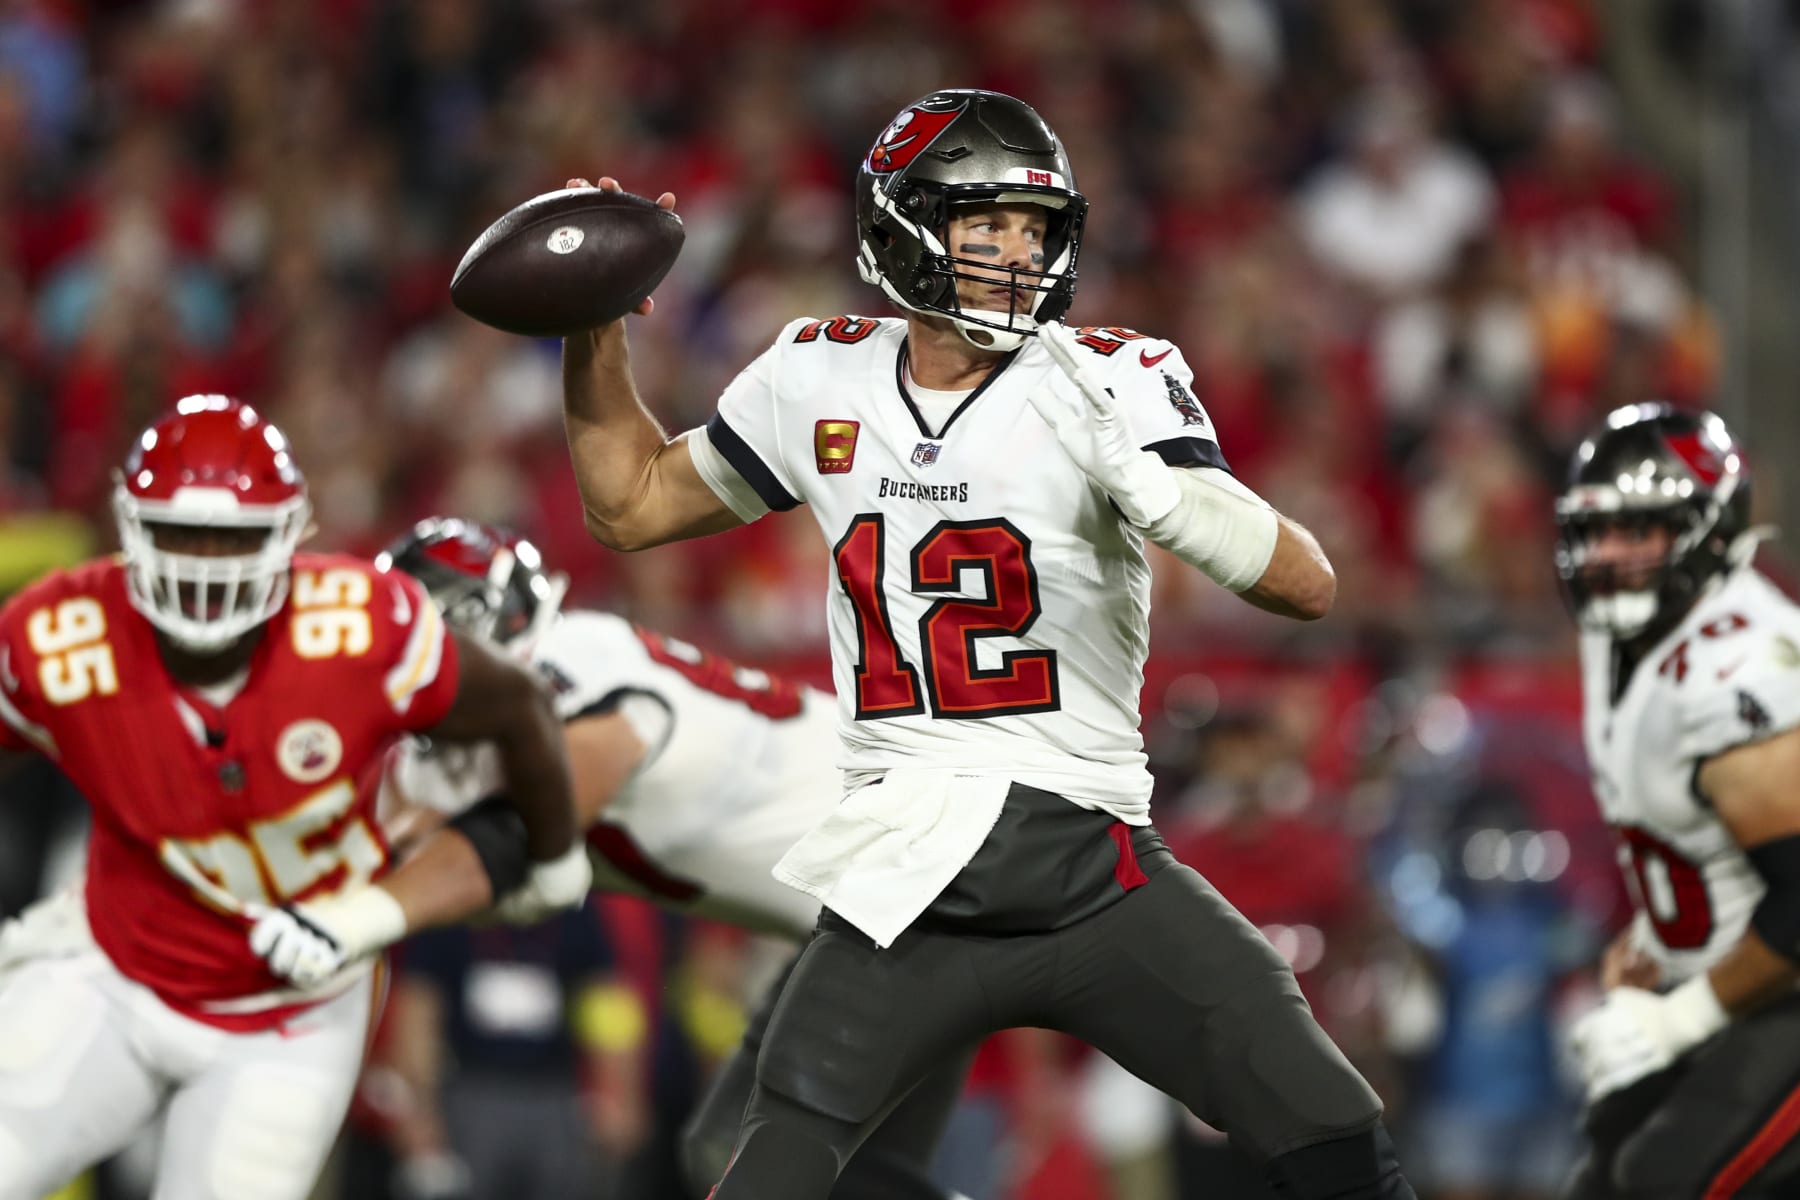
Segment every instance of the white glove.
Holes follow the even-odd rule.
[[[1608,992],[1602,1005],[1577,1022],[1571,1034],[1590,1104],[1670,1066],[1684,1053],[1726,1026],[1730,1018],[1719,1003],[1705,974],[1698,975],[1665,995],[1631,987],[1620,987]]]
[[[536,924],[560,911],[575,908],[582,904],[592,886],[593,878],[585,841],[578,838],[564,854],[546,862],[534,863],[525,883],[501,899],[495,906],[496,914],[506,922],[518,925]]]
[[[407,931],[406,916],[397,901],[381,887],[371,885],[311,902],[269,909],[258,906],[250,910],[255,919],[249,938],[252,951],[265,960],[271,972],[306,990],[317,987],[346,967],[404,937]]]
[[[1055,388],[1035,388],[1028,394],[1032,406],[1054,430],[1061,445],[1079,467],[1106,492],[1131,524],[1142,530],[1173,510],[1182,499],[1174,476],[1159,456],[1135,446],[1110,394],[1086,368],[1074,332],[1059,322],[1040,326],[1036,335],[1057,365],[1076,386],[1080,400],[1072,403]]]

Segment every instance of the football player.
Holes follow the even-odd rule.
[[[508,533],[458,519],[425,520],[377,557],[378,565],[412,575],[428,589],[450,626],[531,664],[551,685],[573,771],[577,812],[593,856],[596,887],[642,895],[671,909],[802,942],[818,920],[819,901],[776,882],[770,871],[783,853],[839,803],[842,782],[828,750],[836,740],[832,698],[597,611],[559,611],[564,580],[546,573],[535,546]],[[844,1173],[844,1193],[868,1200],[944,1200],[924,1170],[959,1091],[968,1061],[959,1058],[913,1092]],[[492,851],[518,819],[493,796],[506,787],[494,750],[413,741],[393,760],[387,782],[402,807],[468,814],[495,831],[479,840]],[[755,1057],[778,984],[682,1133],[682,1166],[694,1196],[703,1196],[725,1167],[753,1081]],[[393,878],[396,883],[466,869],[452,847],[428,839]],[[327,951],[298,960],[319,973],[335,970],[342,961]],[[464,886],[479,889],[483,877],[475,872]],[[522,829],[513,835],[522,856]]]
[[[1573,1036],[1587,1087],[1590,1152],[1571,1189],[1576,1197],[1800,1195],[1800,968],[1800,798],[1800,611],[1748,563],[1758,536],[1749,528],[1751,477],[1741,449],[1719,417],[1644,404],[1617,409],[1579,448],[1556,506],[1559,534],[1556,562],[1581,629],[1585,742],[1599,805],[1619,836],[1619,857],[1637,912],[1602,960],[1603,1004],[1577,1024]]]
[[[1005,94],[960,90],[934,93],[905,108],[878,137],[855,178],[858,267],[901,315],[795,320],[727,389],[710,424],[671,441],[637,396],[620,321],[564,341],[565,420],[589,531],[608,547],[630,550],[717,531],[808,503],[831,552],[828,611],[846,798],[777,864],[778,877],[824,903],[822,918],[774,1012],[732,1162],[717,1190],[719,1200],[823,1198],[852,1151],[892,1103],[937,1064],[1001,1027],[1043,1025],[1085,1039],[1231,1136],[1284,1196],[1407,1197],[1376,1095],[1317,1027],[1283,959],[1202,878],[1173,859],[1150,824],[1138,701],[1148,640],[1148,537],[1253,604],[1299,619],[1324,615],[1336,582],[1314,539],[1233,479],[1177,347],[1123,328],[1066,328],[1087,207],[1060,141],[1034,110]]]
[[[304,481],[280,431],[249,407],[222,396],[190,396],[140,436],[112,497],[124,554],[48,575],[0,608],[0,754],[40,753],[54,759],[86,796],[94,813],[84,883],[87,922],[52,918],[0,938],[0,951],[37,946],[0,984],[0,1199],[37,1200],[162,1118],[158,1200],[306,1197],[347,1108],[379,989],[371,967],[311,989],[292,987],[245,943],[254,918],[268,911],[303,923],[299,904],[328,917],[342,940],[376,945],[462,899],[451,891],[356,886],[384,872],[389,848],[363,780],[401,733],[496,743],[533,859],[498,887],[521,883],[540,912],[580,902],[590,875],[575,832],[568,771],[550,699],[526,670],[446,627],[421,586],[356,559],[297,552],[311,515]],[[458,835],[446,844],[473,859],[474,846]]]

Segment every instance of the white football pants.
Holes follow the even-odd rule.
[[[147,989],[122,976],[95,947],[78,954],[25,961],[0,982],[0,1200],[38,1200],[98,1161],[118,1151],[160,1115],[164,1122],[154,1200],[305,1200],[326,1159],[348,1106],[362,1060],[381,973],[274,1030],[252,1034],[228,1033],[175,1013]]]

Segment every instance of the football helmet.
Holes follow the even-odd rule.
[[[1682,411],[1658,402],[1617,408],[1575,451],[1566,485],[1555,503],[1558,534],[1555,561],[1568,600],[1582,628],[1625,640],[1672,626],[1691,606],[1711,580],[1734,567],[1754,541],[1750,528],[1751,478],[1748,462],[1722,419],[1713,414]],[[1672,535],[1666,557],[1644,570],[1634,563],[1625,579],[1616,563],[1595,561],[1594,544],[1601,532],[1620,526],[1662,525]]]
[[[1073,171],[1061,142],[1035,110],[1013,97],[991,91],[961,89],[937,91],[907,106],[885,128],[861,164],[855,184],[859,274],[906,310],[948,317],[971,344],[987,350],[1013,351],[1041,324],[1061,319],[1075,295],[1077,261],[1088,202],[1074,187]],[[959,278],[993,282],[996,264],[951,255],[942,240],[953,205],[975,202],[1032,203],[1044,206],[1050,219],[1043,246],[1046,270],[1012,268],[1011,286],[1032,299],[1025,311],[989,312],[962,309],[955,289]]]
[[[191,395],[177,402],[174,411],[142,432],[115,480],[113,503],[126,569],[127,591],[132,604],[159,630],[181,647],[202,654],[219,652],[274,615],[286,601],[293,555],[309,524],[311,509],[303,477],[292,457],[284,434],[250,407],[223,395]],[[192,552],[191,537],[173,541],[178,550],[160,547],[157,532],[169,527],[259,532],[260,544],[251,552],[217,555]]]
[[[540,554],[532,543],[507,531],[458,518],[434,517],[422,521],[387,546],[374,560],[379,570],[401,570],[422,582],[452,628],[498,645],[520,658],[527,657],[536,640],[556,617],[567,588],[567,576],[546,573]]]

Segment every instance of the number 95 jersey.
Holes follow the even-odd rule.
[[[53,574],[19,593],[0,612],[0,748],[37,748],[57,763],[89,801],[93,818],[86,868],[86,905],[96,942],[121,972],[188,1016],[228,1029],[266,1028],[314,997],[288,990],[249,949],[243,905],[280,903],[330,893],[383,871],[389,850],[372,817],[373,782],[384,752],[401,733],[435,725],[455,699],[458,674],[454,647],[434,606],[414,579],[345,556],[295,555],[289,600],[263,627],[241,688],[220,706],[171,678],[163,663],[152,626],[129,604],[122,564],[107,559]]]
[[[1800,725],[1800,610],[1755,570],[1742,567],[1703,597],[1675,628],[1646,653],[1616,699],[1612,642],[1604,634],[1583,635],[1584,738],[1601,812],[1618,833],[1620,862],[1647,938],[1644,947],[1675,982],[1709,967],[1738,941],[1765,889],[1762,879],[1696,785],[1699,768],[1712,756]]]
[[[1142,749],[1138,703],[1148,645],[1149,572],[1141,538],[1072,459],[1029,400],[1033,389],[1056,389],[1073,398],[1075,386],[1034,339],[1009,356],[951,414],[929,421],[903,385],[906,325],[900,320],[843,317],[793,324],[729,386],[692,457],[709,486],[743,519],[808,503],[833,553],[828,612],[844,767],[855,773],[924,765],[1006,777],[1145,824],[1151,783]],[[1134,442],[1175,466],[1225,467],[1211,424],[1190,390],[1191,373],[1172,344],[1124,330],[1085,329],[1078,340],[1090,354],[1087,366],[1111,390]]]

